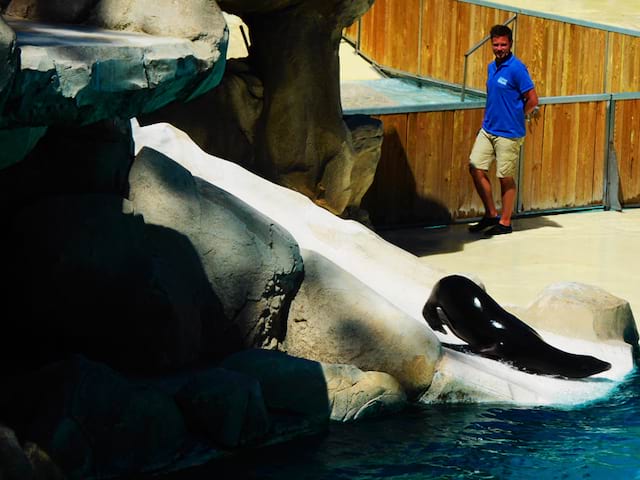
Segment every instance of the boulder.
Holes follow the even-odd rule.
[[[361,369],[385,372],[395,377],[410,395],[423,392],[430,385],[436,363],[440,355],[440,343],[426,323],[415,319],[399,309],[364,283],[326,258],[316,252],[304,250],[305,278],[292,304],[287,325],[287,335],[284,347],[289,354],[328,363],[352,364]]]
[[[577,282],[560,282],[548,286],[526,307],[507,307],[517,316],[534,328],[571,338],[600,342],[613,341],[623,341],[635,347],[638,343],[638,334],[632,312],[628,302],[598,287]]]
[[[402,409],[406,403],[406,397],[398,382],[387,374],[376,372],[364,372],[350,365],[341,365],[329,364],[292,356],[276,351],[255,349],[236,353],[225,359],[222,363],[223,368],[237,371],[256,378],[260,383],[267,406],[271,409],[305,416],[317,424],[327,420],[344,421],[353,421]]]
[[[106,366],[92,362],[80,356],[74,356],[69,359],[49,366],[32,374],[4,381],[3,387],[9,387],[11,402],[4,398],[4,412],[11,414],[14,422],[21,427],[20,437],[33,444],[28,450],[35,464],[45,464],[47,455],[64,471],[68,478],[108,478],[167,468],[186,445],[187,433],[183,418],[173,398],[146,384],[131,382]]]
[[[406,394],[397,380],[387,373],[371,371],[365,372],[351,365],[325,364],[324,371],[331,402],[331,421],[351,422],[368,418],[388,415],[402,410],[407,404]]]
[[[381,155],[381,151],[384,134],[382,121],[365,115],[351,115],[345,117],[345,123],[349,130],[354,151],[356,155],[350,181],[351,197],[348,203],[345,217],[353,218],[366,224],[369,223],[368,216],[360,207],[364,196],[372,185]]]
[[[345,1],[283,0],[275,2],[261,2],[249,0],[222,0],[218,3],[225,11],[240,16],[248,27],[251,44],[242,74],[232,71],[225,88],[191,104],[173,105],[141,120],[143,124],[162,121],[176,124],[190,135],[208,152],[238,162],[265,178],[302,193],[319,205],[336,214],[343,214],[348,207],[355,212],[370,180],[360,169],[370,169],[370,160],[362,161],[361,154],[354,146],[351,132],[343,120],[341,107],[338,51],[342,30],[367,11],[374,0]],[[202,117],[204,108],[225,105],[224,118],[197,121],[189,117]],[[355,167],[360,162],[367,166]]]
[[[1,327],[3,336],[19,345],[26,360],[16,367],[26,368],[47,363],[71,352],[79,352],[127,371],[168,369],[186,365],[206,356],[223,356],[241,345],[232,325],[226,318],[219,300],[211,289],[195,248],[184,235],[169,229],[145,224],[142,217],[126,210],[128,204],[116,195],[70,195],[46,197],[28,204],[9,219],[2,242],[3,263],[7,277],[2,280],[2,298],[5,305],[12,307]]]
[[[18,69],[18,52],[16,48],[16,36],[14,31],[9,27],[0,15],[0,112],[2,111],[5,102],[10,92],[15,75]]]
[[[36,480],[31,463],[22,448],[13,430],[4,425],[0,425],[0,478],[4,480]]]
[[[201,267],[212,289],[221,301],[225,314],[238,329],[245,347],[275,347],[283,340],[289,305],[302,279],[302,262],[297,244],[291,235],[275,223],[246,204],[218,188],[194,177],[184,168],[153,149],[143,149],[136,158],[130,174],[130,198],[134,212],[144,216],[146,223],[170,229],[186,236],[196,249]]]
[[[262,395],[260,385],[256,379],[243,374],[219,368],[215,368],[193,375],[177,393],[175,397],[192,431],[201,433],[215,443],[227,447],[236,447],[264,439],[269,431],[270,421]]]

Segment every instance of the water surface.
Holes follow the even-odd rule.
[[[608,398],[588,405],[559,409],[547,407],[525,408],[502,405],[447,405],[415,407],[394,416],[351,424],[333,424],[328,435],[262,450],[224,465],[213,465],[192,471],[181,479],[238,478],[274,480],[315,479],[346,479],[353,480],[376,479],[519,479],[527,480],[566,479],[640,479],[640,375],[636,372]]]

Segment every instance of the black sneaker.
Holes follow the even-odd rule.
[[[472,233],[477,233],[490,227],[497,225],[499,221],[500,217],[496,216],[497,217],[483,217],[479,222],[468,227],[468,231]]]
[[[507,226],[497,223],[497,224],[488,230],[483,233],[483,236],[488,237],[494,236],[497,235],[508,234],[512,233],[512,227],[511,225]]]

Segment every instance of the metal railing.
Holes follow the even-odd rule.
[[[464,55],[463,77],[461,89],[461,102],[464,102],[466,90],[467,75],[468,63],[468,57],[472,54],[485,44],[486,42],[490,40],[491,36],[487,35],[481,40],[467,51]],[[508,25],[513,22],[517,19],[517,13],[516,13],[502,25]]]

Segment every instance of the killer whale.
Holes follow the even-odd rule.
[[[434,287],[423,309],[423,317],[432,329],[445,333],[444,324],[459,338],[465,341],[472,352],[485,357],[506,362],[521,370],[531,373],[558,376],[574,379],[587,377],[610,369],[612,364],[589,355],[583,355],[566,352],[546,343],[538,333],[522,321],[502,308],[484,289],[468,278],[461,275],[450,275],[439,280]]]

